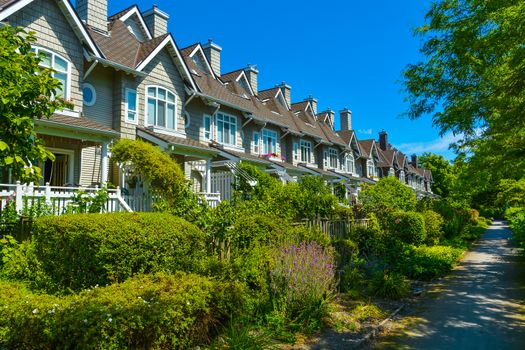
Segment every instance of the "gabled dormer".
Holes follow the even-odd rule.
[[[256,96],[252,88],[249,80],[243,68],[235,71],[229,73],[223,74],[220,78],[221,81],[226,84],[235,83],[239,85],[243,89],[245,93],[243,97],[248,98],[248,96]]]
[[[147,41],[152,39],[153,37],[146,23],[142,14],[136,4],[130,7],[116,14],[109,17],[109,21],[112,22],[116,20],[122,21],[129,31],[129,32],[133,34],[138,41],[143,42]]]
[[[210,75],[215,78],[215,75],[208,60],[200,43],[190,46],[191,51],[188,56],[195,65],[203,72]],[[195,70],[195,72],[192,71],[193,74],[198,74]]]

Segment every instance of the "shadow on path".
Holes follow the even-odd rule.
[[[452,274],[446,278],[422,300],[419,309],[415,311],[418,321],[408,326],[401,337],[388,337],[379,340],[372,348],[379,349],[505,349],[525,349],[525,261],[509,239],[511,234],[505,222],[496,221],[466,256]]]

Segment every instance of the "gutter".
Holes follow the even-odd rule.
[[[92,128],[85,127],[68,124],[57,122],[50,120],[39,119],[39,120],[35,121],[39,124],[43,124],[44,125],[48,124],[51,126],[55,126],[53,125],[59,126],[66,129],[84,131],[91,133],[99,134],[103,134],[109,136],[120,137],[120,133],[119,133],[115,131],[108,131],[100,130]]]

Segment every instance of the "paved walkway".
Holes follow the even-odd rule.
[[[509,241],[511,233],[504,222],[496,221],[487,231],[482,238],[465,257],[460,266],[420,303],[417,310],[410,310],[416,321],[406,329],[401,337],[392,337],[379,340],[373,347],[379,349],[465,349],[488,350],[525,349],[525,261]]]

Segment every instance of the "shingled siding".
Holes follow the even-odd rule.
[[[82,99],[81,76],[84,70],[83,63],[83,49],[71,26],[67,21],[62,11],[57,5],[55,1],[49,0],[36,0],[6,19],[11,26],[22,26],[26,30],[35,32],[38,40],[36,45],[46,48],[63,56],[71,62],[71,99],[77,111],[82,111]]]
[[[100,184],[101,178],[101,156],[100,152],[97,152],[97,146],[90,146],[82,149],[81,156],[81,163],[80,180],[79,182],[81,186],[92,186]]]
[[[187,105],[186,110],[189,114],[191,119],[190,124],[188,128],[186,128],[186,133],[187,137],[199,141],[204,142],[204,134],[203,119],[204,115],[212,115],[215,110],[216,109],[205,105],[200,98],[196,97]]]
[[[97,66],[84,82],[90,84],[96,89],[96,103],[92,106],[84,106],[84,114],[91,119],[92,119],[105,126],[112,128],[113,124],[113,70],[99,66]]]
[[[260,153],[255,155],[264,154],[263,137],[263,129],[265,129],[273,131],[277,133],[277,138],[276,153],[283,156],[283,149],[280,138],[282,134],[279,128],[267,125],[263,128],[263,125],[257,124],[253,121],[252,121],[243,128],[244,134],[243,146],[247,154],[248,153],[253,153],[253,133],[258,131],[259,135],[259,149]]]

